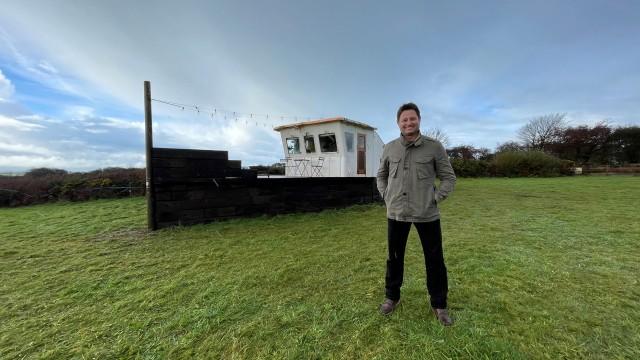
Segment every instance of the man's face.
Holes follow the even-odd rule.
[[[399,119],[397,123],[402,134],[406,136],[417,135],[420,130],[420,119],[415,111],[416,110],[406,110],[401,113]]]

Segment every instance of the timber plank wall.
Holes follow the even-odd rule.
[[[156,229],[179,225],[189,225],[233,218],[300,212],[319,211],[324,209],[345,207],[356,204],[370,203],[381,200],[373,177],[338,177],[258,178],[255,171],[241,169],[241,162],[237,160],[228,160],[228,153],[224,151],[152,148],[152,158],[155,210],[154,219]]]

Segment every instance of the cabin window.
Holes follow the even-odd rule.
[[[349,152],[353,152],[354,150],[354,134],[350,132],[345,132],[346,147],[346,151]]]
[[[325,134],[319,135],[319,140],[320,144],[321,152],[325,153],[328,152],[337,152],[337,145],[336,138],[335,134],[331,133],[327,134]]]
[[[314,153],[316,152],[315,147],[314,137],[310,135],[308,135],[304,137],[305,149],[306,147],[306,153]]]
[[[300,154],[300,147],[299,138],[295,137],[291,138],[287,138],[286,141],[287,144],[288,154]]]

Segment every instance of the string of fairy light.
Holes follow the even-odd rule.
[[[283,115],[276,115],[264,113],[253,113],[227,110],[212,106],[189,104],[166,100],[151,98],[152,101],[176,108],[182,111],[187,111],[202,115],[209,117],[213,120],[223,120],[230,123],[234,122],[238,124],[244,124],[247,126],[261,126],[265,127],[269,126],[274,127],[288,123],[294,122],[296,123],[311,120],[318,117]]]

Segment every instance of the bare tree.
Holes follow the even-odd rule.
[[[441,143],[442,143],[445,148],[447,147],[449,141],[449,137],[448,136],[445,132],[438,128],[432,128],[428,130],[427,130],[425,134],[425,136],[431,137],[431,138],[435,139]]]
[[[496,149],[496,153],[507,152],[514,152],[521,151],[525,150],[523,146],[519,143],[514,141],[507,141],[507,142],[500,144],[497,145]]]
[[[470,160],[490,160],[493,156],[490,150],[486,148],[476,148],[471,145],[458,145],[460,146],[453,147],[446,150],[449,157],[453,159]]]
[[[476,149],[471,145],[460,145],[446,150],[449,157],[453,159],[470,160],[475,159]]]
[[[559,141],[563,131],[566,126],[565,118],[566,114],[557,113],[555,114],[549,114],[534,118],[519,130],[518,135],[519,137],[527,148],[535,150],[544,150],[550,144]]]

